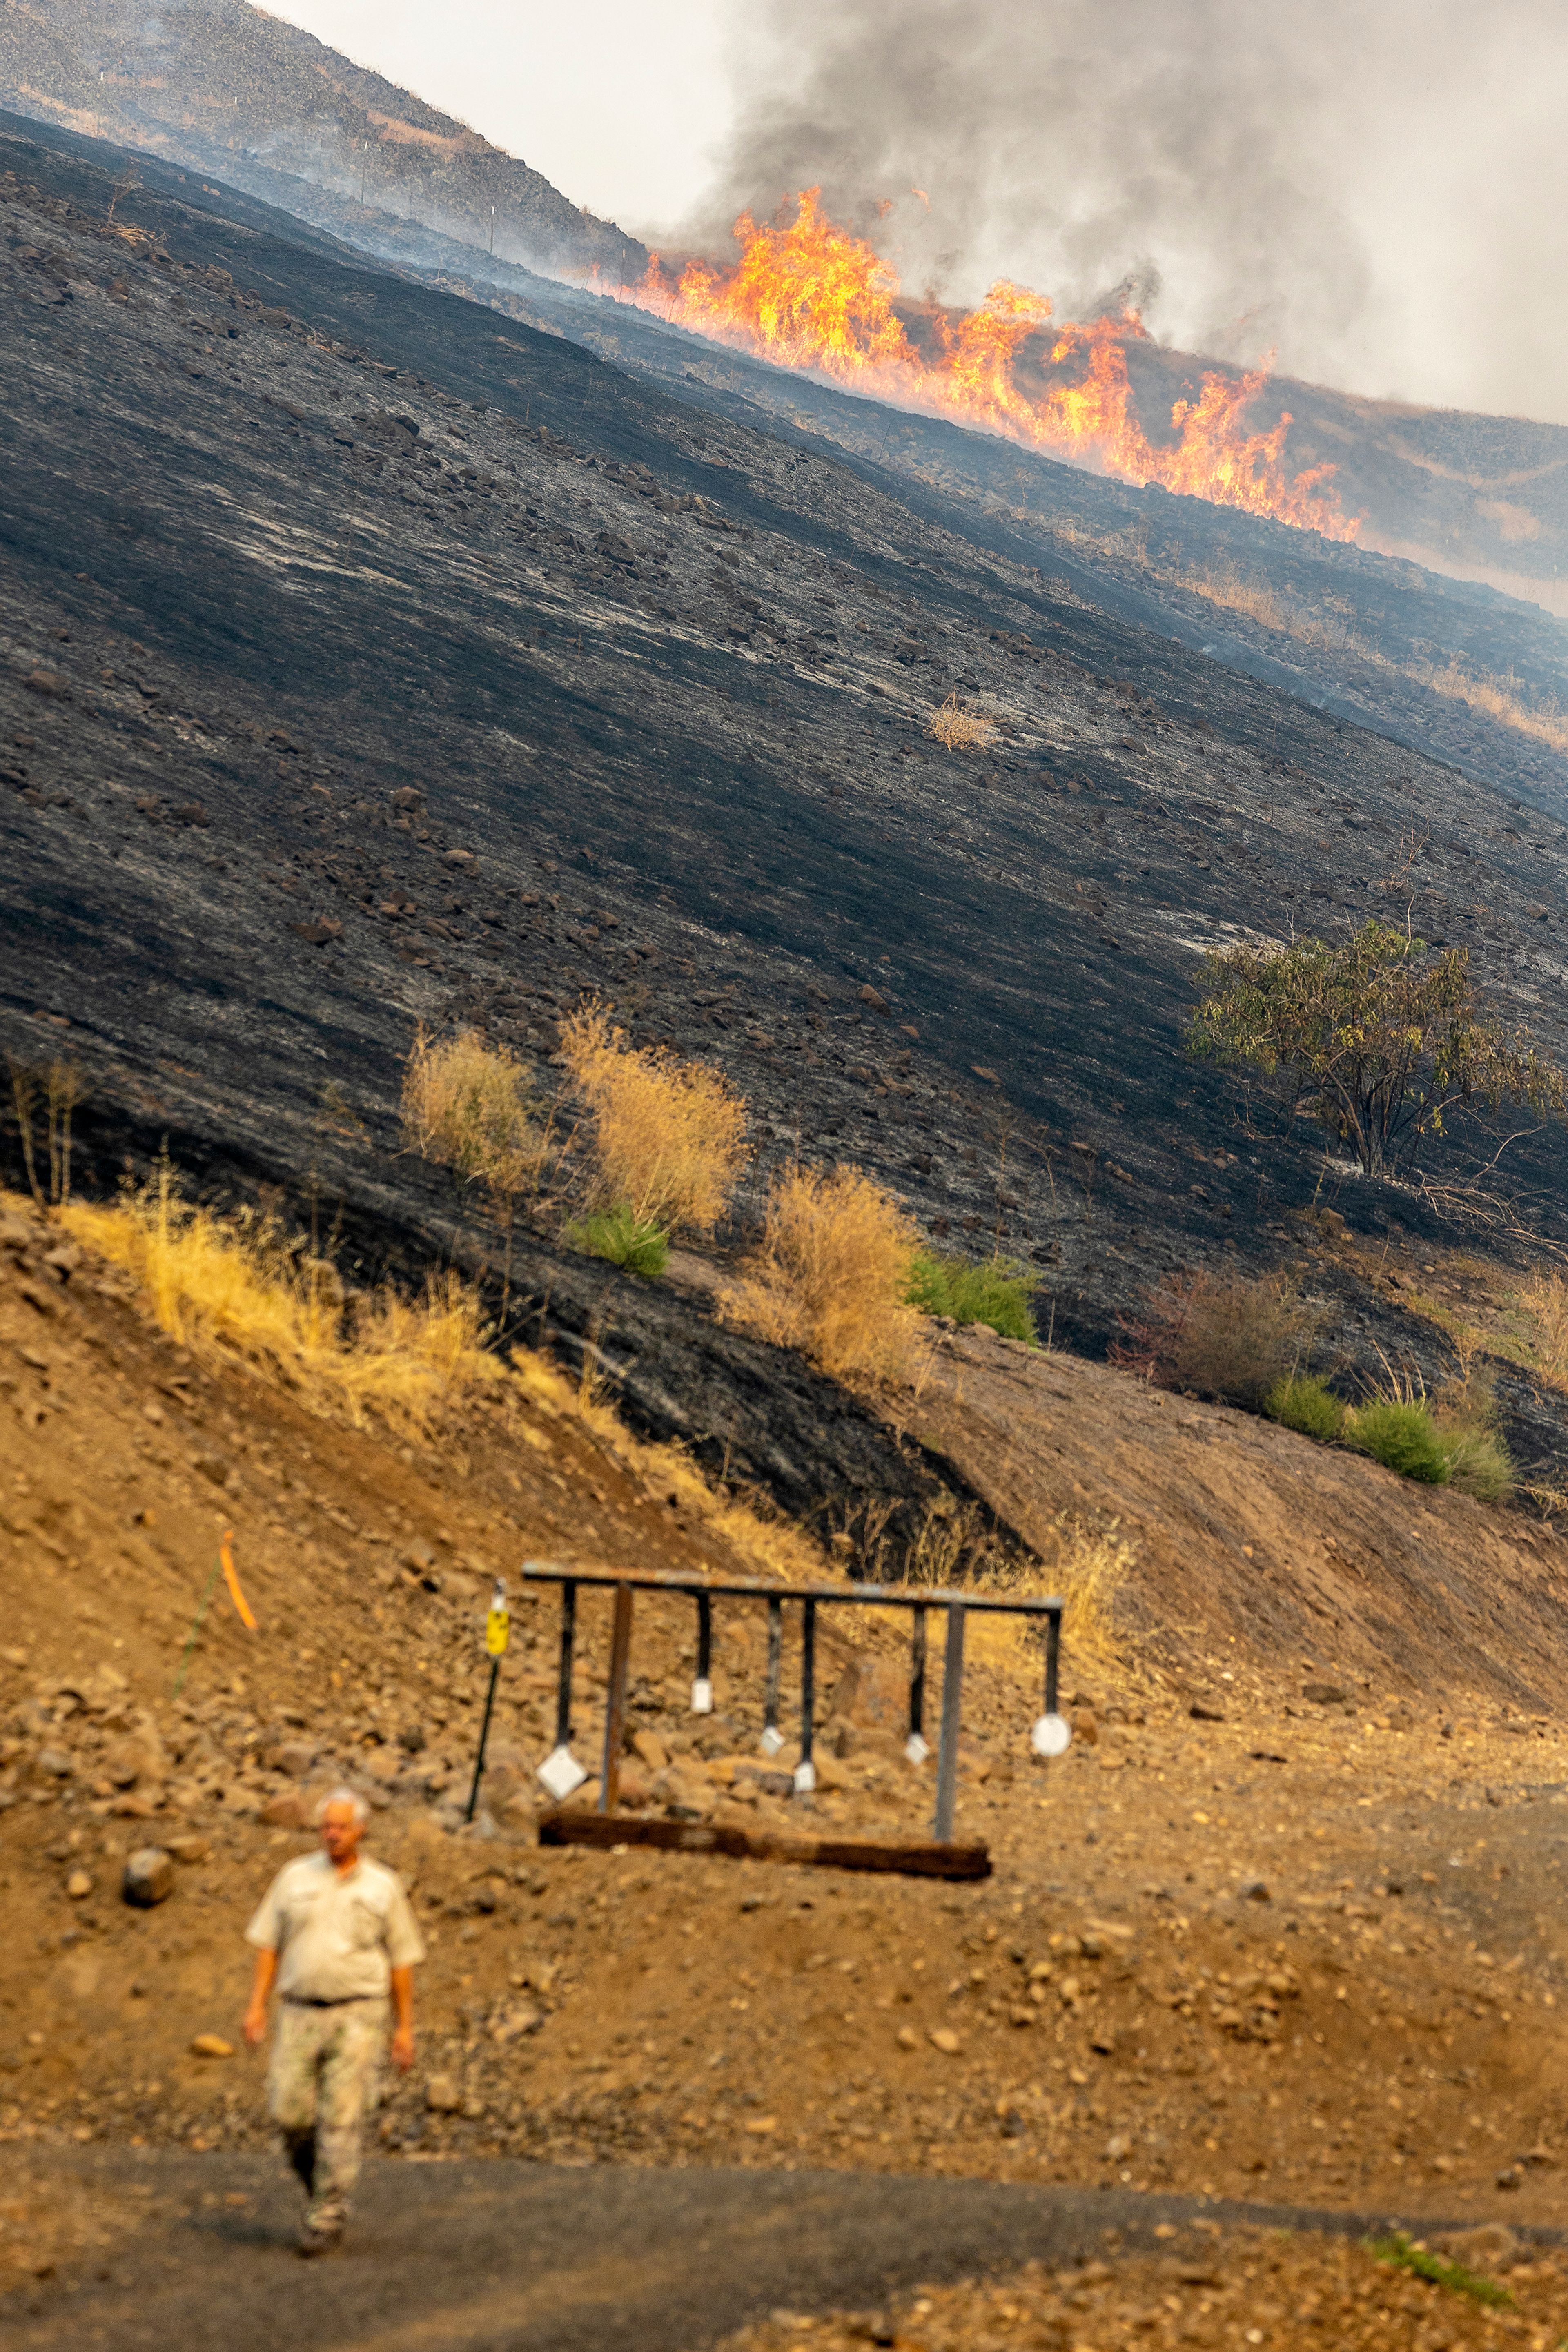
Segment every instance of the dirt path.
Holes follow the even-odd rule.
[[[1359,2232],[1389,2218],[1064,2188],[836,2173],[542,2167],[511,2161],[374,2165],[351,2242],[338,2257],[307,2267],[289,2252],[296,2201],[267,2156],[194,2158],[169,2151],[52,2149],[38,2160],[36,2186],[57,2208],[85,2194],[107,2240],[0,2306],[16,2352],[175,2345],[191,2352],[595,2352],[620,2341],[645,2352],[689,2352],[774,2309],[871,2308],[911,2289],[1038,2261],[1055,2264],[1153,2244],[1196,2220]]]

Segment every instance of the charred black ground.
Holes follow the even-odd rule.
[[[1037,571],[982,506],[688,402],[474,301],[369,267],[299,224],[153,164],[106,220],[121,156],[12,121],[3,139],[4,528],[5,1045],[32,1061],[66,1049],[88,1076],[86,1182],[159,1147],[216,1187],[274,1185],[342,1219],[369,1263],[484,1247],[430,1180],[395,1152],[398,1069],[416,1024],[474,1019],[548,1063],[562,1012],[596,991],[634,1034],[720,1061],[752,1101],[758,1153],[742,1223],[772,1168],[794,1154],[849,1159],[891,1182],[947,1244],[1030,1255],[1056,1337],[1095,1353],[1162,1272],[1206,1260],[1272,1261],[1291,1210],[1331,1197],[1354,1223],[1421,1223],[1430,1208],[1327,1171],[1310,1132],[1249,1131],[1235,1083],[1190,1065],[1181,1048],[1200,949],[1240,933],[1340,929],[1378,909],[1472,948],[1488,992],[1563,1052],[1563,828],[1542,806],[1342,720],[1128,619],[1118,592]],[[533,1236],[523,1246],[527,1311],[614,1346],[624,1319],[650,1395],[687,1378],[660,1335],[686,1328],[710,1369],[727,1348],[689,1298],[633,1289]],[[1563,1150],[1548,1134],[1509,1153],[1510,1214],[1558,1232]],[[989,751],[944,751],[927,726],[952,690],[1000,715]],[[1455,1138],[1448,1174],[1491,1158],[1502,1131]],[[1378,1336],[1348,1304],[1341,1343],[1354,1353]],[[669,1423],[713,1434],[691,1391]]]

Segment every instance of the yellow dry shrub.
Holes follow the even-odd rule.
[[[563,1026],[561,1051],[593,1116],[597,1196],[608,1203],[628,1206],[636,1222],[668,1232],[686,1226],[708,1232],[723,1213],[747,1159],[745,1099],[731,1091],[721,1072],[700,1062],[683,1062],[661,1049],[632,1049],[597,1002],[583,1005]]]
[[[783,1172],[770,1192],[761,1243],[742,1266],[742,1280],[720,1295],[721,1319],[773,1343],[797,1349],[836,1379],[889,1379],[903,1370],[920,1319],[904,1303],[921,1234],[895,1200],[858,1169],[840,1165],[830,1173],[796,1167]]]
[[[348,1310],[334,1267],[301,1254],[267,1223],[225,1220],[184,1202],[167,1168],[151,1184],[108,1205],[71,1202],[58,1213],[59,1222],[82,1244],[126,1271],[144,1291],[158,1325],[199,1357],[245,1360],[282,1379],[318,1408],[339,1408],[358,1423],[369,1408],[422,1428],[466,1397],[500,1381],[501,1370],[485,1348],[479,1299],[454,1275],[432,1278],[422,1299],[410,1303],[387,1291]]]
[[[963,709],[954,693],[931,717],[928,730],[931,737],[949,750],[985,748],[993,741],[995,730],[990,720]]]
[[[545,1133],[535,1123],[528,1072],[509,1047],[489,1045],[479,1032],[468,1028],[446,1040],[432,1041],[421,1025],[405,1064],[401,1101],[402,1121],[406,1140],[426,1159],[452,1167],[458,1174],[485,1183],[502,1198],[523,1192],[537,1182],[547,1147]]]

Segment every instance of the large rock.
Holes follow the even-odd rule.
[[[909,1687],[908,1668],[901,1663],[866,1653],[852,1656],[840,1674],[829,1698],[820,1747],[845,1756],[867,1749],[877,1750],[901,1743],[908,1731]]]
[[[161,1776],[159,1756],[146,1738],[132,1734],[113,1741],[105,1752],[101,1763],[102,1775],[117,1789],[131,1789],[148,1779]]]
[[[174,1890],[175,1868],[172,1856],[161,1847],[146,1847],[136,1851],[126,1861],[122,1882],[123,1899],[133,1906],[151,1908],[167,1899]]]

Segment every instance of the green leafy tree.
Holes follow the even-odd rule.
[[[1475,1102],[1491,1110],[1510,1100],[1544,1114],[1563,1116],[1567,1091],[1563,1075],[1527,1037],[1478,1010],[1468,952],[1460,948],[1439,951],[1373,919],[1342,945],[1309,938],[1281,948],[1245,944],[1212,953],[1205,961],[1205,992],[1189,1028],[1188,1044],[1194,1055],[1231,1066],[1255,1068],[1281,1086],[1291,1117],[1309,1108],[1370,1175],[1394,1173],[1413,1168],[1426,1138],[1444,1132],[1447,1114],[1458,1104]]]

